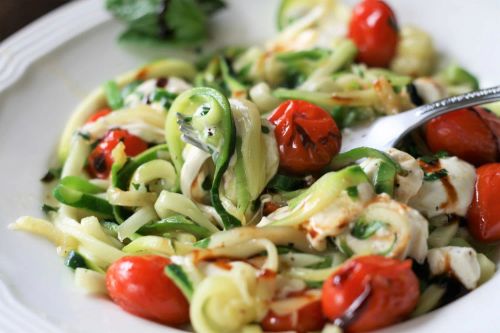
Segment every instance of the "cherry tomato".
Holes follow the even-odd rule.
[[[111,109],[107,108],[102,108],[94,114],[89,117],[86,122],[86,123],[90,123],[94,122],[103,117],[111,113],[112,111]]]
[[[189,322],[189,304],[185,297],[172,281],[164,274],[164,268],[172,262],[168,259],[160,256],[152,255],[145,256],[129,256],[119,259],[108,268],[106,276],[106,283],[109,294],[113,301],[126,311],[141,317],[149,319],[169,325],[181,325]]]
[[[107,133],[90,154],[88,160],[88,170],[91,176],[103,179],[107,178],[109,175],[113,161],[111,154],[113,149],[117,146],[119,142],[123,142],[125,146],[125,152],[127,156],[135,156],[146,150],[148,147],[147,143],[140,138],[127,132],[129,131],[118,129],[112,129]]]
[[[278,145],[280,157],[280,168],[289,173],[301,175],[319,171],[323,168],[328,165],[332,158],[340,151],[341,143],[341,135],[337,126],[333,119],[326,111],[315,105],[305,101],[297,100],[291,100],[282,103],[271,115],[268,120],[275,125],[275,135]]]
[[[395,55],[399,39],[399,35],[397,21],[394,13],[390,7],[384,2],[379,0],[366,0],[359,3],[354,7],[349,27],[348,36],[356,45],[358,49],[358,61],[374,67],[387,67]]]
[[[419,298],[419,281],[411,269],[411,260],[401,261],[374,255],[354,258],[344,264],[338,269],[325,281],[323,286],[322,303],[323,311],[327,318],[342,326],[346,333],[366,332],[396,323],[404,319],[415,307]]]
[[[323,327],[327,319],[323,315],[322,311],[321,300],[316,299],[301,308],[295,313],[278,315],[271,310],[267,313],[266,317],[262,320],[261,325],[266,332],[276,332],[293,331],[297,333],[305,333],[315,331],[320,331]]]
[[[435,118],[426,124],[426,140],[431,151],[435,152],[443,150],[477,166],[496,161],[498,157],[498,149],[496,139],[486,122],[472,109],[460,109]]]
[[[477,178],[473,200],[468,212],[468,228],[473,236],[478,240],[483,242],[500,241],[500,163],[493,163],[484,165],[477,169]]]

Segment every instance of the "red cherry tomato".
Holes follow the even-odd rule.
[[[301,308],[295,313],[280,315],[278,315],[271,310],[267,314],[261,323],[262,328],[267,332],[276,332],[293,331],[297,333],[305,333],[315,331],[320,331],[323,327],[327,319],[323,315],[322,311],[321,300],[316,299]]]
[[[322,303],[323,311],[327,318],[342,326],[346,333],[366,332],[396,323],[404,319],[415,307],[419,298],[419,284],[416,276],[411,269],[411,260],[401,261],[380,256],[373,255],[354,258],[344,264],[325,281],[323,287]]]
[[[488,242],[500,240],[500,163],[485,164],[476,170],[477,174],[474,197],[468,212],[468,228],[473,236],[479,241]]]
[[[349,26],[348,36],[356,45],[358,49],[358,61],[374,67],[387,67],[396,53],[397,46],[399,39],[399,35],[397,21],[394,13],[390,7],[384,2],[379,0],[366,0],[359,3],[354,7],[352,17]]]
[[[111,113],[112,111],[112,110],[108,108],[104,108],[102,109],[101,109],[87,119],[86,123],[90,123],[94,122],[103,117]]]
[[[113,301],[126,311],[141,317],[149,319],[169,325],[181,325],[189,322],[189,306],[188,302],[182,293],[176,286],[164,273],[164,268],[172,262],[168,259],[160,256],[150,255],[145,256],[129,256],[121,258],[110,266],[107,271],[106,278],[106,283],[109,294]]]
[[[107,178],[109,175],[113,161],[111,154],[113,149],[117,146],[119,142],[123,142],[125,146],[125,152],[127,156],[135,156],[146,150],[148,147],[147,143],[140,138],[127,132],[129,131],[118,129],[111,129],[104,137],[89,155],[88,162],[88,170],[91,176],[103,179]]]
[[[496,139],[486,122],[472,109],[460,109],[435,118],[426,124],[426,140],[431,151],[435,152],[443,150],[477,166],[487,163],[494,162],[498,159],[498,149]]]
[[[305,174],[319,171],[327,165],[336,154],[340,151],[341,141],[341,135],[335,122],[331,116],[325,111],[319,107],[306,101],[296,100],[291,100],[283,103],[277,108],[269,118],[270,122],[275,125],[275,135],[278,145],[280,157],[280,165],[281,169],[287,172],[295,174]]]

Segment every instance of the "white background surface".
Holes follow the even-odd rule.
[[[159,50],[153,54],[137,49],[124,49],[114,42],[121,28],[116,22],[110,21],[99,7],[101,0],[85,0],[74,3],[48,18],[37,28],[24,35],[22,39],[15,36],[0,46],[0,86],[5,77],[15,78],[24,64],[33,63],[18,81],[0,93],[0,332],[152,332],[174,332],[167,328],[127,314],[105,298],[86,297],[73,286],[71,271],[65,267],[51,244],[44,240],[27,234],[8,231],[5,227],[22,215],[42,216],[40,209],[44,191],[39,180],[48,168],[60,133],[73,108],[91,89],[114,76],[167,53]],[[390,2],[396,10],[400,24],[415,24],[431,32],[440,51],[478,75],[483,87],[500,83],[500,46],[498,34],[500,27],[500,1],[492,0],[426,0],[412,1],[394,0]],[[422,318],[402,324],[383,332],[451,332],[458,333],[481,332],[500,332],[500,278],[497,274],[489,283],[451,305]],[[276,1],[262,0],[232,0],[228,10],[218,16],[215,32],[219,44],[245,44],[261,42],[274,33]],[[103,22],[37,60],[37,54],[46,52],[44,46],[57,44],[63,39],[50,31],[77,26],[91,26]],[[95,12],[95,16],[79,17],[83,7]],[[55,23],[55,28],[47,29],[50,22]],[[19,49],[26,50],[21,56]]]

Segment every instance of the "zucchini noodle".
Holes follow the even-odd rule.
[[[130,190],[133,190],[135,188],[141,189],[154,180],[162,180],[163,183],[162,186],[165,190],[173,190],[175,186],[176,178],[176,173],[174,168],[170,162],[163,160],[159,159],[144,163],[138,168],[136,170],[132,176],[131,181]]]
[[[118,239],[121,241],[129,237],[143,226],[152,221],[157,220],[157,215],[155,211],[152,206],[148,206],[139,209],[119,226],[117,227]]]
[[[436,52],[430,36],[418,28],[402,28],[396,54],[388,68],[370,67],[363,44],[347,33],[352,9],[336,0],[282,0],[278,14],[279,33],[265,44],[246,47],[225,47],[199,57],[196,65],[176,59],[162,59],[115,78],[90,93],[76,109],[64,129],[58,151],[58,162],[43,178],[52,191],[47,192],[43,209],[47,219],[26,216],[9,225],[10,229],[30,232],[50,240],[75,274],[75,284],[90,294],[107,295],[106,274],[116,274],[107,268],[144,255],[165,257],[154,281],[169,279],[189,304],[190,326],[198,333],[262,333],[270,321],[274,331],[283,322],[291,325],[290,330],[304,331],[311,318],[322,319],[314,330],[321,331],[323,310],[330,300],[322,297],[322,290],[334,286],[340,295],[368,281],[393,281],[384,275],[397,268],[416,277],[405,282],[414,283],[414,307],[394,320],[423,315],[489,281],[496,272],[496,263],[491,260],[494,248],[476,241],[467,230],[467,211],[475,195],[476,169],[456,156],[434,155],[416,130],[399,145],[384,152],[368,147],[350,147],[349,134],[356,126],[367,126],[378,117],[395,114],[452,94],[479,89],[478,79],[456,63],[435,72]],[[353,305],[380,300],[381,294],[388,305],[393,303],[391,288],[379,291],[380,283],[371,283],[352,304],[345,303],[348,312],[324,324],[322,332],[356,331],[357,319]],[[161,289],[151,296],[138,280],[122,290],[143,290],[148,302],[161,295]],[[380,261],[395,263],[382,269],[364,269],[364,264],[376,266]],[[148,318],[147,309],[137,298],[134,303]],[[317,107],[303,112],[309,102]]]
[[[172,212],[178,213],[188,217],[194,222],[207,229],[213,232],[218,232],[217,228],[192,201],[180,194],[166,191],[162,191],[159,197],[155,203],[154,207],[158,215],[162,218],[172,215]]]

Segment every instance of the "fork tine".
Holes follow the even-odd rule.
[[[207,153],[212,154],[213,150],[206,144],[199,139],[199,135],[193,127],[189,122],[187,117],[177,112],[177,121],[179,128],[182,133],[181,139],[185,142],[194,146]]]
[[[196,147],[203,151],[208,152],[206,153],[211,153],[211,149],[206,145],[195,138],[192,137],[184,133],[183,134],[181,137],[183,141]]]
[[[179,125],[183,123],[188,123],[190,118],[191,117],[184,116],[183,114],[179,113],[176,114],[177,118],[177,122]]]

